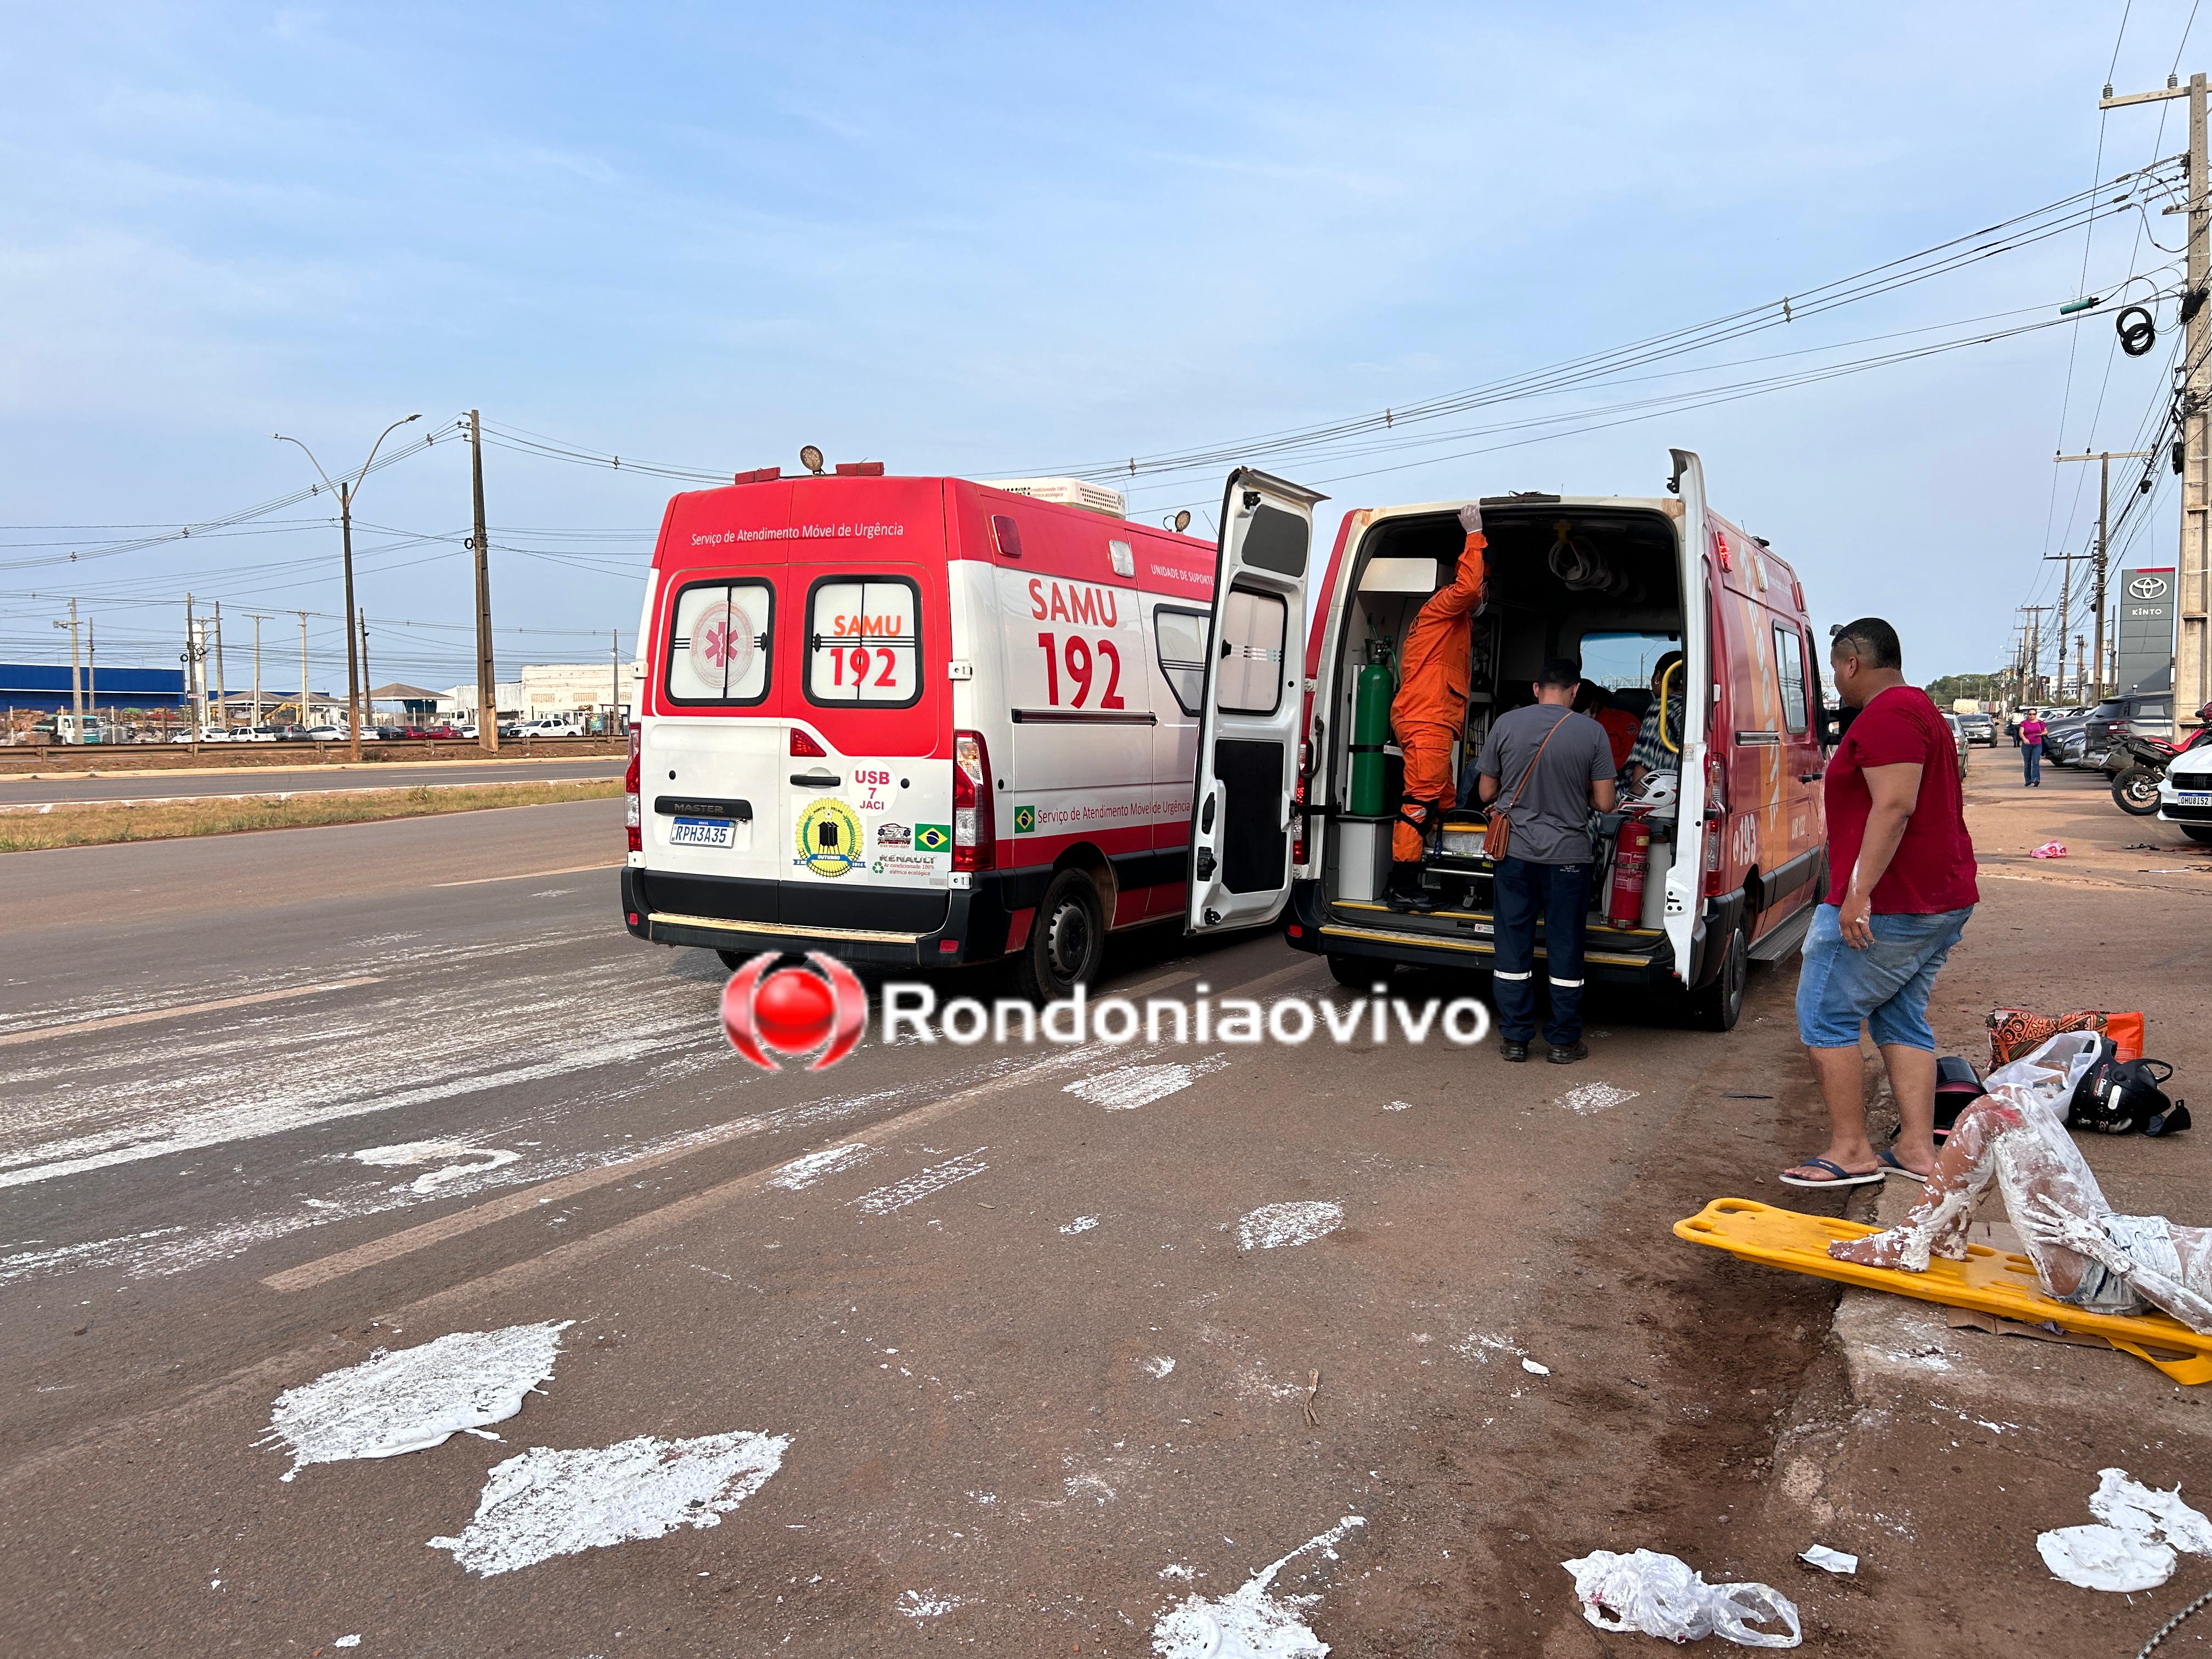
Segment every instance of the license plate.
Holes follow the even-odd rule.
[[[2197,790],[2176,790],[2176,799],[2179,804],[2198,806],[2212,806],[2212,791]]]
[[[672,821],[670,840],[672,845],[724,848],[733,846],[734,823],[726,819],[677,817]]]

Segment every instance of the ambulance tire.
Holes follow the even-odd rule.
[[[714,952],[725,968],[733,973],[742,969],[758,952],[753,951],[718,949]]]
[[[1393,971],[1390,964],[1370,959],[1332,953],[1327,958],[1328,971],[1337,985],[1364,994],[1370,992],[1377,980],[1388,981]]]
[[[1690,1021],[1698,1029],[1720,1032],[1733,1030],[1740,1018],[1747,984],[1749,960],[1747,936],[1741,924],[1730,933],[1720,972],[1712,983],[1691,994],[1689,1003]]]
[[[1088,983],[1103,962],[1106,934],[1103,908],[1094,883],[1083,870],[1067,867],[1054,876],[1036,908],[1028,938],[1016,961],[1016,980],[1020,993],[1039,1005],[1069,997],[1078,983]]]

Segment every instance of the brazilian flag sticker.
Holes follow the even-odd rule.
[[[1035,833],[1036,828],[1035,806],[1031,805],[1018,805],[1014,808],[1013,817],[1014,832],[1018,835],[1024,835]]]
[[[917,823],[914,832],[914,844],[917,850],[930,853],[942,853],[950,849],[951,843],[950,825],[932,823]]]

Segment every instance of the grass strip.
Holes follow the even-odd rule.
[[[122,802],[53,807],[51,811],[0,814],[0,853],[359,823],[613,797],[623,793],[619,779],[379,789],[327,794],[140,805]]]

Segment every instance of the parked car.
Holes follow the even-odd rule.
[[[1968,768],[1970,739],[1964,722],[1968,717],[1946,714],[1943,717],[1951,734],[1954,745],[1960,775],[1962,780],[1966,777]],[[1988,715],[1979,717],[1987,720]]]
[[[2170,692],[2132,694],[2103,700],[2085,718],[2086,744],[2082,763],[2094,767],[2104,766],[2112,738],[2124,733],[2140,738],[2172,740],[2174,736],[2173,699]]]
[[[1993,745],[1997,742],[1996,725],[1991,715],[1981,712],[1947,717],[1962,730],[1968,744]]]
[[[2212,845],[2212,742],[2200,736],[2189,749],[2169,762],[2159,786],[2157,816],[2160,822],[2174,824],[2192,842]]]
[[[465,735],[460,727],[450,722],[441,721],[424,728],[423,734],[428,738],[441,740],[454,740],[462,738]]]
[[[2087,716],[2075,716],[2049,723],[2044,744],[2044,764],[2067,769],[2084,766],[2087,744]]]
[[[335,726],[319,726],[307,729],[304,735],[307,740],[317,742],[340,742],[347,740],[346,730]]]

